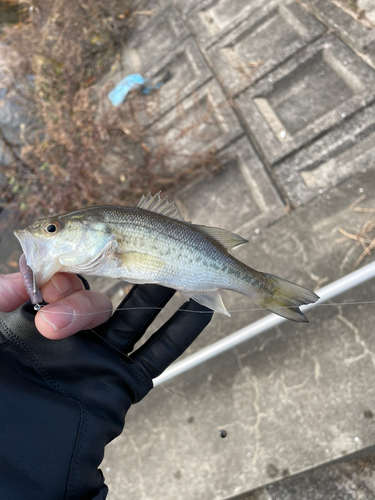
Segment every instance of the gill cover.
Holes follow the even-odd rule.
[[[37,285],[41,287],[55,274],[60,271],[71,272],[84,272],[89,273],[99,266],[103,257],[113,250],[116,245],[113,235],[104,223],[96,223],[75,219],[71,220],[62,218],[58,220],[46,219],[35,223],[26,229],[13,232],[20,242],[26,258],[27,265],[31,268],[36,278]]]

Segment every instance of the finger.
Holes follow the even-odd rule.
[[[55,303],[46,305],[37,314],[35,318],[35,324],[40,333],[46,337],[52,339],[61,339],[72,335],[82,330],[93,328],[107,321],[111,315],[112,311],[112,304],[109,298],[98,292],[84,290],[75,292],[63,299]]]
[[[148,327],[175,293],[176,291],[159,285],[135,285],[119,306],[111,318],[102,329],[96,330],[102,336],[112,345],[121,351],[127,353],[133,350],[134,345],[142,336]]]
[[[49,303],[54,303],[77,291],[80,291],[85,289],[84,285],[79,277],[74,274],[68,273],[56,273],[41,289],[42,295],[44,300]]]
[[[20,273],[14,273],[12,274],[4,275],[0,275],[0,311],[5,312],[9,312],[14,310],[29,299]]]
[[[174,361],[185,351],[209,323],[213,315],[213,311],[193,301],[186,303],[139,349],[132,354],[131,358],[141,364],[146,370],[151,378],[156,378]]]

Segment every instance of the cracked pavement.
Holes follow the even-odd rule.
[[[174,196],[186,220],[236,231],[250,242],[234,252],[238,258],[256,269],[271,273],[315,290],[351,272],[363,249],[360,243],[341,236],[339,227],[356,234],[371,214],[352,211],[349,205],[365,195],[362,206],[375,208],[375,29],[370,1],[361,1],[361,16],[343,0],[150,0],[143,2],[140,26],[121,56],[119,68],[107,77],[114,86],[129,73],[141,73],[154,83],[169,71],[172,78],[155,94],[145,97],[145,112],[138,120],[174,139],[179,127],[184,130],[181,152],[196,147],[197,152],[218,151],[224,168],[211,179],[199,178]],[[375,497],[375,384],[374,304],[364,304],[375,298],[375,281],[370,281],[307,313],[310,324],[285,323],[155,389],[147,398],[130,410],[123,435],[108,446],[102,467],[110,490],[109,499],[198,500],[224,500],[239,498],[250,500],[369,500]],[[183,356],[188,356],[267,314],[243,296],[224,291],[223,300],[233,317],[217,316]],[[17,146],[24,117],[16,115],[0,87],[0,126]],[[102,279],[92,281],[94,288],[107,291],[118,303],[124,294],[118,285]],[[18,245],[5,230],[0,237],[1,256],[10,256]],[[183,300],[177,293],[155,324],[154,331]],[[0,139],[0,162],[10,161],[6,143]],[[185,160],[183,155],[169,163],[170,171],[178,172]],[[374,255],[367,255],[362,264],[370,262]],[[198,117],[207,117],[207,123],[199,123]]]
[[[112,77],[113,86],[128,73],[141,72],[154,82],[168,70],[172,77],[154,100],[150,95],[148,119],[152,128],[174,135],[174,129],[210,112],[207,129],[190,127],[180,148],[196,146],[198,151],[219,150],[224,168],[210,180],[199,178],[174,196],[186,220],[217,226],[237,232],[251,241],[234,252],[237,257],[253,268],[277,275],[315,290],[351,272],[363,249],[357,241],[341,239],[339,227],[356,234],[371,214],[351,211],[349,205],[365,194],[362,206],[375,208],[375,28],[370,7],[358,17],[345,3],[328,0],[150,0],[144,5],[154,13],[142,22],[142,27],[124,52],[121,67]],[[375,282],[369,282],[308,313],[309,325],[287,323],[267,332],[157,388],[128,414],[125,434],[108,447],[103,465],[113,500],[144,498],[181,500],[245,498],[257,500],[327,499],[348,500],[375,498],[375,482],[371,470],[375,442],[374,369],[375,339],[373,335],[374,304],[336,305],[345,302],[364,302],[375,298]],[[191,354],[266,315],[244,296],[224,291],[223,300],[232,317],[214,316],[212,323],[183,356]],[[183,300],[178,293],[154,325],[156,329]],[[176,172],[184,158],[170,166]],[[344,458],[350,461],[343,465],[331,465]],[[353,458],[359,451],[367,454],[362,458]],[[361,264],[371,262],[371,254]],[[329,467],[313,472],[317,466]]]
[[[132,428],[132,443],[128,442],[128,432],[108,447],[104,463],[113,499],[121,499],[125,490],[128,498],[139,498],[139,485],[128,475],[119,476],[121,470],[137,469],[135,457],[142,456],[143,471],[142,488],[147,498],[202,499],[228,499],[255,490],[248,498],[277,500],[293,498],[316,499],[324,498],[324,484],[302,497],[292,495],[302,487],[292,482],[291,476],[304,472],[307,482],[317,482],[317,472],[306,473],[317,466],[327,465],[364,450],[368,455],[360,463],[373,460],[371,449],[375,443],[374,368],[375,338],[373,334],[374,304],[343,304],[367,301],[374,297],[375,283],[370,281],[307,313],[310,324],[285,323],[168,382],[131,410],[127,419],[127,428]],[[367,196],[366,206],[375,207],[375,177],[369,172],[357,176],[316,199],[307,206],[282,218],[256,235],[243,235],[251,238],[250,243],[238,249],[236,255],[255,268],[277,274],[315,289],[350,272],[360,249],[354,242],[338,242],[338,227],[352,229],[362,225],[368,214],[350,211],[349,205],[363,193]],[[218,315],[185,355],[190,354],[265,315],[245,297],[228,292],[222,295],[229,310],[244,310],[227,318]],[[335,471],[322,473],[328,489],[336,492],[338,499],[357,499],[355,491],[350,497],[347,478],[340,476],[340,466],[334,465]],[[375,491],[375,483],[367,467],[365,491]],[[361,489],[361,473],[357,470],[352,481]],[[356,248],[350,260],[346,257],[353,243]],[[354,472],[357,458],[346,466]],[[223,428],[228,433],[224,439],[219,436]]]

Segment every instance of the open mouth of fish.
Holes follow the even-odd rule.
[[[48,255],[48,250],[46,244],[42,241],[37,240],[26,230],[13,231],[20,243],[26,259],[27,264],[33,272],[39,287],[43,286],[51,276],[51,267],[53,264]]]
[[[26,258],[27,265],[36,273],[40,270],[43,259],[46,258],[47,250],[42,248],[46,246],[41,242],[40,246],[37,244],[34,237],[26,230],[18,230],[13,232],[20,243]]]

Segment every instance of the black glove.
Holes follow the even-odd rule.
[[[175,291],[156,285],[136,285],[118,308],[128,309],[115,312],[108,322],[95,329],[103,339],[88,330],[61,340],[50,340],[42,336],[33,325],[35,312],[29,301],[14,312],[1,314],[0,322],[0,500],[15,500],[104,499],[108,491],[101,471],[97,469],[102,460],[105,445],[121,433],[126,413],[130,406],[143,398],[152,387],[152,380],[164,371],[193,341],[210,321],[212,316],[207,308],[192,301],[181,306],[184,311],[206,311],[205,315],[179,311],[139,349],[128,357],[120,353],[129,353],[158,314],[159,309],[129,309],[142,307],[164,307]]]

